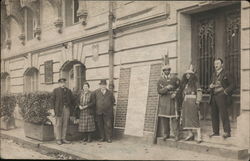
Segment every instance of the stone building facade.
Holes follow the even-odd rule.
[[[68,81],[68,87],[74,90],[79,89],[83,81],[87,80],[90,84],[91,90],[95,90],[98,86],[100,79],[106,79],[114,83],[114,92],[117,102],[115,113],[115,129],[123,134],[151,138],[154,132],[158,95],[156,89],[156,83],[161,74],[161,66],[163,59],[167,54],[172,71],[180,78],[189,66],[193,64],[199,76],[205,95],[209,78],[201,74],[209,76],[212,71],[211,62],[216,57],[222,57],[227,67],[236,76],[237,89],[234,96],[236,127],[236,137],[240,138],[240,145],[249,147],[250,138],[249,134],[250,120],[250,50],[249,45],[250,25],[249,20],[250,4],[246,1],[229,2],[225,1],[101,1],[66,0],[6,0],[1,2],[1,94],[8,92],[14,93],[40,91],[51,91],[58,85],[57,80],[61,77],[66,77]]]

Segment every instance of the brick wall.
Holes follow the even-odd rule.
[[[118,95],[117,101],[117,105],[115,119],[115,127],[120,127],[125,128],[126,118],[128,102],[129,88],[130,81],[130,77],[131,69],[129,68],[122,68],[120,71]]]
[[[161,64],[152,64],[150,70],[150,72],[148,96],[146,109],[145,120],[144,127],[144,131],[153,132],[154,130],[155,119],[156,115],[156,111],[158,104],[158,98],[157,85],[157,81],[159,80],[161,73]]]

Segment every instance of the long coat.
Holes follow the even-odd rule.
[[[159,114],[162,114],[168,116],[175,116],[176,114],[175,103],[175,99],[172,99],[171,96],[174,92],[175,93],[180,84],[180,81],[176,76],[172,75],[171,74],[170,78],[161,77],[158,82],[157,85],[157,90],[159,94]],[[169,90],[166,88],[164,88],[168,85],[172,85],[173,87],[173,88]]]
[[[235,88],[235,85],[233,76],[229,73],[227,72],[223,69],[219,74],[217,77],[216,72],[213,73],[212,78],[212,83],[215,83],[216,79],[218,81],[220,81],[221,85],[226,93],[228,94],[226,98],[227,99],[226,101],[229,106],[232,102],[232,98],[231,97]],[[213,90],[211,90],[211,94],[213,97]]]
[[[186,82],[182,81],[181,84],[181,89],[180,89],[182,101],[182,107],[183,111],[182,116],[182,122],[184,129],[189,129],[198,128],[200,127],[198,110],[199,108],[200,107],[196,104],[197,100],[199,103],[201,100],[201,93],[196,90],[200,87],[199,84],[197,77],[194,75],[189,78],[189,82],[188,79]],[[186,77],[186,74],[184,74],[183,77]],[[182,80],[184,80],[183,78]]]
[[[108,116],[112,116],[113,114],[113,108],[115,101],[114,95],[113,94],[110,90],[106,89],[106,92],[103,96],[103,92],[102,94],[101,89],[97,89],[97,90],[93,92],[93,97],[95,101],[94,100],[95,104],[95,110],[97,115],[99,115],[103,114]]]
[[[87,108],[85,108],[89,110],[87,110],[88,112],[88,114],[93,114],[94,112],[94,103],[95,105],[93,95],[91,91],[90,90],[87,94],[86,92],[86,99],[85,97],[86,101],[84,103],[82,99],[81,101],[81,96],[82,98],[84,94],[83,90],[81,90],[78,95],[77,99],[76,100],[76,106],[80,107],[78,106],[81,105],[87,105]]]
[[[95,131],[95,123],[93,114],[94,114],[93,108],[94,105],[93,94],[89,91],[86,93],[85,94],[83,90],[81,91],[80,92],[79,97],[78,97],[76,102],[77,106],[81,105],[83,106],[87,106],[87,108],[80,110],[79,111],[79,125],[78,130],[81,132],[91,132]]]
[[[53,90],[52,96],[52,100],[55,113],[55,117],[56,116],[60,117],[62,114],[62,112],[64,105],[68,108],[70,109],[70,114],[72,114],[74,109],[74,101],[73,96],[71,90],[65,87],[65,88],[58,87]]]

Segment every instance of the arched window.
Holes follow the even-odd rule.
[[[2,73],[1,74],[1,94],[5,94],[10,92],[10,75],[6,72]]]
[[[84,81],[86,80],[86,74],[85,70],[86,70],[85,66],[79,61],[67,61],[61,68],[61,77],[66,78],[67,80],[67,87],[75,91],[81,89]]]
[[[77,12],[79,8],[79,0],[67,0],[65,1],[64,2],[64,12],[65,22],[65,26],[70,26],[78,22],[79,22],[79,16],[77,16]]]
[[[39,73],[38,69],[37,69],[33,67],[29,68],[25,71],[24,76],[24,92],[34,92],[38,90],[39,80]]]

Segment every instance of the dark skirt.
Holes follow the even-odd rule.
[[[186,129],[191,129],[200,128],[199,119],[198,109],[198,105],[195,104],[196,100],[196,95],[186,95],[182,105],[183,109],[183,128]]]
[[[94,116],[90,114],[90,110],[88,109],[83,109],[85,110],[80,110],[79,124],[78,131],[81,132],[91,132],[95,131],[95,125]]]

